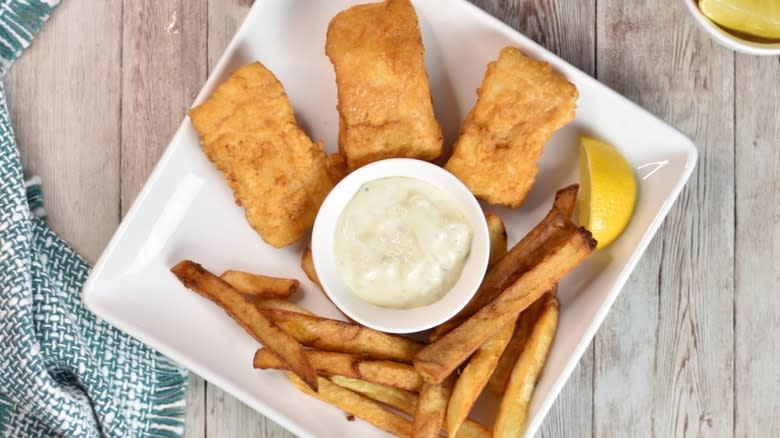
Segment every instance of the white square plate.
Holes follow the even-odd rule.
[[[368,423],[346,421],[343,411],[297,392],[280,372],[254,370],[250,364],[258,344],[216,306],[184,288],[168,270],[177,261],[190,257],[216,272],[232,268],[301,279],[303,293],[297,298],[304,307],[328,317],[339,317],[337,312],[304,276],[298,265],[303,243],[280,250],[267,246],[249,227],[228,186],[201,151],[190,120],[186,117],[150,178],[92,272],[83,291],[86,304],[97,315],[221,387],[300,436],[386,436]],[[577,136],[586,133],[616,145],[634,167],[639,183],[639,200],[630,226],[613,245],[594,254],[560,285],[561,312],[558,334],[530,408],[529,436],[533,435],[692,171],[697,157],[696,146],[679,132],[466,1],[419,0],[415,2],[422,30],[435,109],[444,131],[446,144],[451,144],[472,104],[488,63],[496,58],[500,49],[509,44],[520,48],[529,56],[549,62],[579,88],[577,119],[553,136],[541,161],[538,180],[526,203],[519,210],[495,209],[505,220],[512,245],[547,213],[555,190],[577,180]],[[238,66],[258,59],[274,72],[285,86],[301,124],[315,140],[323,139],[329,150],[336,150],[338,125],[334,73],[324,51],[326,28],[331,18],[353,1],[261,0],[256,3],[197,98],[199,103]],[[483,396],[476,416],[491,423],[496,401]]]

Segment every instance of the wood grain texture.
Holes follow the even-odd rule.
[[[187,438],[206,438],[206,394],[207,382],[199,376],[190,372],[186,398],[186,406],[185,427],[183,436]]]
[[[596,0],[580,0],[576,1],[558,0],[468,0],[472,3],[500,19],[507,24],[585,72],[591,75],[595,73],[595,26]]]
[[[123,39],[121,186],[121,197],[122,213],[126,212],[155,165],[206,79],[207,65],[207,7],[206,0],[124,0]]]
[[[780,320],[780,126],[777,109],[780,104],[780,57],[759,58],[740,55],[736,59],[736,174],[735,197],[736,201],[735,298],[735,436],[750,437],[766,435],[769,431],[780,432],[780,396],[780,344],[777,333]]]
[[[64,2],[57,10],[57,19],[45,25],[30,47],[4,78],[13,126],[21,153],[26,176],[39,175],[43,185],[44,199],[50,225],[90,262],[95,262],[113,233],[119,220],[120,72],[121,27],[121,9],[109,2],[97,2],[89,7],[88,15],[79,2]]]
[[[624,2],[620,0],[599,0],[597,11],[597,78],[654,113],[692,138],[699,148],[700,156],[697,170],[595,338],[594,436],[730,436],[733,425],[733,258],[734,252],[733,179],[733,54],[717,45],[695,27],[680,1],[659,7],[651,2]]]
[[[125,0],[123,5],[122,98],[122,134],[120,203],[123,216],[128,210],[187,111],[206,78],[207,5],[205,0]],[[198,376],[191,373],[188,391],[185,436],[190,437],[205,437],[205,382]]]
[[[595,76],[595,23],[596,5],[595,0],[580,1],[558,0],[470,0],[475,4],[561,57],[591,76]],[[539,431],[541,437],[590,436],[592,432],[592,418],[593,348],[588,348],[553,405]]]

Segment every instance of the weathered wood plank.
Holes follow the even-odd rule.
[[[488,0],[471,0],[477,5],[590,75],[595,76],[595,21],[596,5],[594,0],[572,2],[564,0],[518,0],[510,1]],[[590,436],[592,429],[592,411],[593,349],[589,348],[585,353],[556,400],[540,430],[539,434],[546,437],[575,436]]]
[[[777,329],[780,322],[780,174],[780,125],[777,108],[780,103],[780,59],[738,55],[736,59],[736,176],[735,197],[736,201],[735,296],[735,435],[739,437],[767,436],[780,430],[780,399],[777,394],[780,387],[780,347],[777,336]]]
[[[191,1],[177,0],[125,0],[123,6],[122,103],[121,196],[122,215],[127,211],[154,167],[206,78],[207,40],[206,0]],[[199,376],[191,375],[188,389],[185,437],[205,437],[205,383]]]
[[[595,71],[595,26],[596,0],[582,0],[573,2],[564,0],[468,0],[500,19],[517,30],[588,74],[593,75]]]
[[[214,437],[230,436],[289,437],[293,436],[283,428],[246,405],[218,387],[214,385],[207,384],[207,398],[206,402],[208,407],[206,414],[207,436]],[[214,67],[244,18],[253,1],[248,0],[210,0],[208,6],[208,67],[210,72]]]
[[[190,372],[189,379],[189,383],[187,388],[186,401],[185,427],[183,436],[186,438],[206,438],[206,388],[207,382],[199,376]]]
[[[55,18],[45,26],[29,48],[4,79],[8,94],[11,116],[27,176],[40,175],[43,184],[44,196],[50,225],[90,262],[95,262],[117,226],[119,217],[120,74],[121,26],[121,9],[108,2],[98,2],[88,7],[81,2],[64,2],[57,10]]]
[[[121,201],[123,213],[127,210],[154,167],[206,78],[207,38],[206,0],[189,1],[181,0],[124,0],[122,107]]]
[[[661,7],[651,2],[626,2],[619,0],[600,0],[597,9],[597,78],[651,111],[691,137],[699,145],[700,161],[693,177],[595,339],[594,436],[730,436],[733,426],[733,257],[734,253],[733,186],[734,181],[733,160],[733,54],[717,45],[695,27],[681,2],[670,2]]]

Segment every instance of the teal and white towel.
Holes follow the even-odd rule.
[[[91,267],[46,225],[40,183],[35,177],[26,184],[6,105],[4,89],[0,85],[0,437],[173,437],[182,435],[186,372],[161,355],[96,318],[81,302],[81,288]],[[46,20],[58,1],[24,0],[0,0],[0,75],[4,74]]]

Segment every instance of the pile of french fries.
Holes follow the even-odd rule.
[[[529,404],[556,332],[559,308],[556,297],[557,283],[593,251],[596,243],[588,231],[570,221],[579,187],[573,185],[558,191],[549,214],[509,251],[504,225],[497,215],[487,213],[491,242],[490,266],[481,286],[469,304],[456,316],[432,330],[428,345],[397,335],[383,333],[354,323],[320,317],[287,300],[300,287],[297,280],[270,277],[237,271],[227,271],[218,277],[191,260],[182,261],[171,269],[185,286],[218,304],[261,344],[253,359],[253,368],[283,370],[294,385],[303,392],[333,405],[386,431],[401,437],[438,437],[444,429],[450,437],[520,437],[525,431]],[[493,429],[468,417],[484,388],[502,399]],[[319,286],[310,251],[305,250],[301,262],[302,269],[311,281]]]

